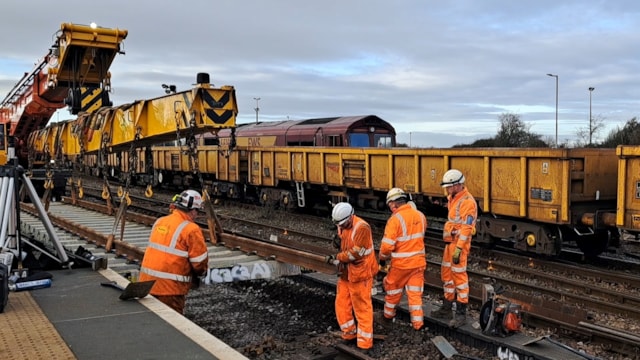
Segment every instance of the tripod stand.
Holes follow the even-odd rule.
[[[46,211],[43,206],[31,181],[25,174],[23,167],[18,164],[18,160],[15,156],[15,149],[13,145],[13,139],[9,138],[9,145],[7,153],[8,164],[0,167],[0,251],[11,251],[18,260],[18,269],[22,269],[22,262],[26,254],[23,249],[23,242],[35,250],[59,263],[61,267],[71,266],[69,258],[56,233]],[[39,245],[20,235],[20,198],[19,193],[21,188],[25,191],[37,211],[51,243],[51,248]]]

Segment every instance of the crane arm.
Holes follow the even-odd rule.
[[[0,103],[0,124],[4,124],[9,130],[8,134],[16,139],[16,148],[19,157],[24,158],[25,149],[20,147],[27,139],[28,134],[45,126],[55,111],[66,106],[70,107],[72,113],[76,114],[83,110],[82,89],[101,89],[103,102],[108,99],[108,92],[110,88],[110,74],[108,70],[117,54],[122,53],[121,44],[127,35],[127,30],[104,28],[64,23],[56,34],[56,39],[46,56],[39,61],[31,72],[25,74]]]

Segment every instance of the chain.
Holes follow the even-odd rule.
[[[84,161],[86,153],[85,142],[83,141],[84,137],[83,138],[82,134],[88,131],[89,124],[86,116],[81,123],[74,124],[72,129],[72,133],[77,137],[80,150],[79,151],[79,155],[74,159],[74,163],[72,169],[74,176],[76,176],[84,170]]]
[[[195,120],[195,115],[192,114],[190,121],[189,132],[186,138],[187,152],[189,157],[189,161],[190,171],[196,176],[201,187],[203,190],[205,185],[204,183],[202,174],[199,169],[199,165],[197,144],[197,140],[195,130],[196,125]]]
[[[129,151],[129,167],[125,183],[125,192],[127,192],[131,183],[134,174],[137,167],[138,161],[138,152],[136,147],[137,143],[141,137],[141,133],[142,129],[140,127],[136,127],[136,132]]]
[[[176,133],[176,144],[181,147],[180,125],[180,112],[176,111],[175,112]],[[175,106],[177,102],[175,103],[174,104],[174,108]]]

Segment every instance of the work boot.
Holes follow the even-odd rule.
[[[443,305],[436,311],[432,311],[431,314],[432,317],[443,319],[451,319],[453,316],[452,312],[452,308],[453,302],[445,299],[443,301]]]
[[[374,316],[374,322],[377,323],[385,329],[387,329],[391,328],[395,320],[395,318],[389,318],[385,317],[383,312],[376,312]]]
[[[457,328],[465,324],[466,322],[466,316],[467,304],[463,304],[457,301],[456,306],[455,318],[450,321],[449,326],[452,328]]]

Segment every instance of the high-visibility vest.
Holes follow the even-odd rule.
[[[423,213],[415,209],[409,204],[404,204],[397,209],[392,215],[387,222],[380,248],[379,256],[382,261],[391,258],[391,266],[400,269],[412,269],[426,266],[426,255],[424,241],[424,236],[427,226],[427,220]]]
[[[477,217],[477,203],[465,187],[463,191],[459,192],[453,199],[449,198],[448,209],[448,219],[444,226],[443,233],[443,240],[448,243],[454,241],[457,243],[457,247],[469,249],[473,234],[475,233],[475,228]]]
[[[372,278],[377,274],[378,268],[378,263],[375,256],[375,252],[370,225],[360,218],[354,215],[352,221],[352,227],[348,229],[339,228],[339,235],[341,238],[341,252],[337,254],[337,259],[342,263],[346,263],[347,279],[352,282],[357,282]]]
[[[154,295],[186,295],[190,289],[193,275],[200,276],[206,272],[208,265],[208,252],[202,231],[198,225],[189,220],[188,215],[181,211],[175,211],[170,214],[157,220],[153,226],[148,245],[140,269],[140,281],[157,280],[150,293]]]

